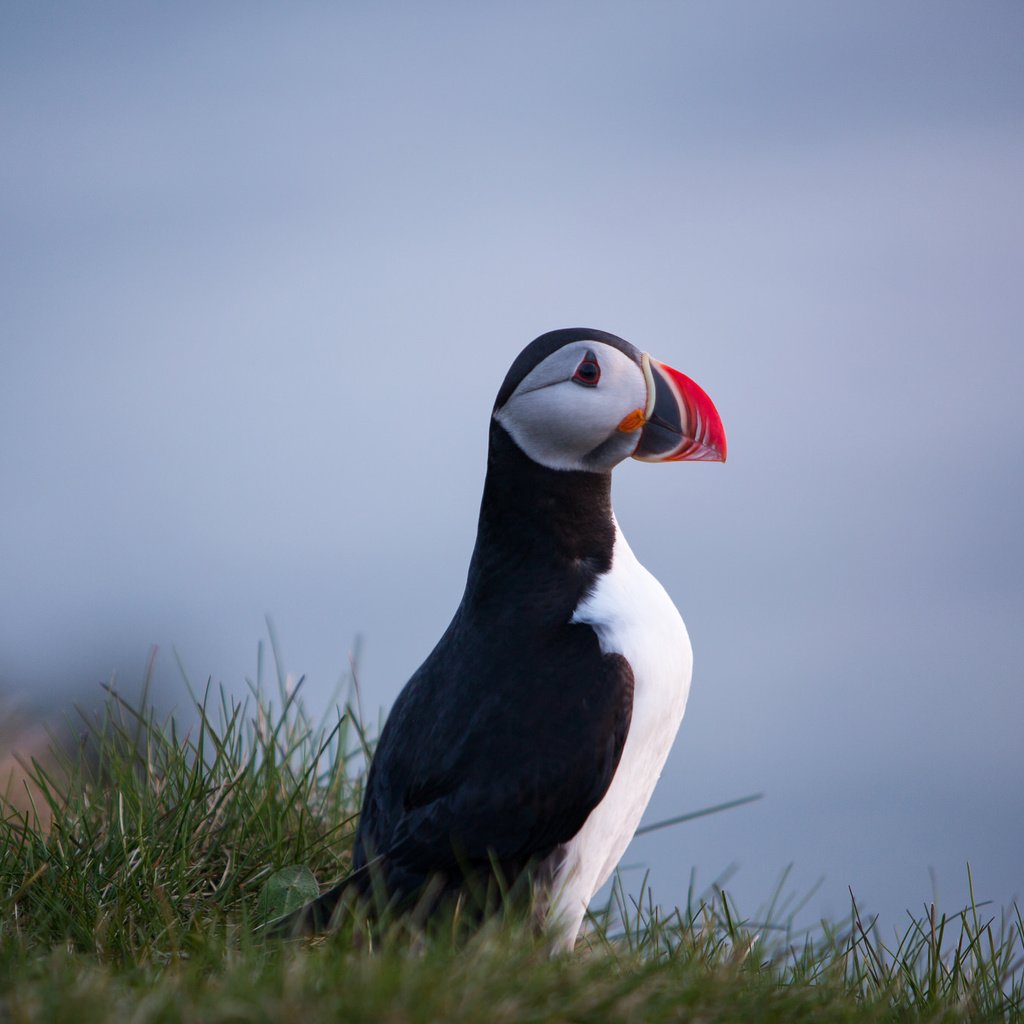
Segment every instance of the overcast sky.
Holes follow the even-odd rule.
[[[728,465],[624,465],[616,474],[616,511],[635,551],[672,594],[690,628],[696,665],[689,710],[647,820],[763,790],[762,803],[635,841],[625,862],[649,867],[657,900],[682,902],[691,866],[704,884],[735,862],[731,891],[752,915],[788,863],[798,893],[824,876],[812,913],[845,914],[848,890],[895,922],[931,896],[930,867],[947,910],[964,898],[969,860],[979,896],[1004,904],[1024,893],[1024,253],[1024,7],[1019,3],[678,2],[230,5],[7,4],[0,15],[0,509],[0,688],[53,710],[115,673],[130,688],[154,643],[166,703],[188,706],[172,651],[199,685],[209,677],[242,694],[270,613],[291,672],[308,675],[310,701],[325,706],[359,635],[364,704],[385,709],[442,632],[459,599],[474,538],[491,403],[510,361],[535,335],[560,326],[590,326],[617,333],[698,380],[718,405],[729,437]]]

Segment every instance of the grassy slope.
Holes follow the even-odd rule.
[[[517,921],[494,922],[476,935],[422,934],[402,920],[371,935],[352,924],[342,933],[313,944],[264,942],[258,924],[302,899],[303,882],[332,880],[345,873],[367,744],[356,716],[346,713],[328,731],[311,725],[295,698],[283,696],[277,711],[259,696],[244,706],[219,698],[200,701],[200,724],[189,737],[112,697],[91,727],[90,751],[56,769],[35,766],[29,783],[39,814],[6,808],[0,823],[0,1021],[28,1021],[349,1020],[353,1021],[784,1020],[1023,1020],[1021,968],[1024,925],[1017,910],[994,921],[981,909],[920,920],[887,949],[873,929],[857,920],[798,941],[783,927],[745,924],[722,892],[665,917],[651,903],[641,909],[620,898],[599,916],[573,955],[549,959],[542,943]]]

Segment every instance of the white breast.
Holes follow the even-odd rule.
[[[629,844],[653,792],[682,719],[689,690],[692,668],[692,650],[684,622],[662,586],[637,560],[617,525],[612,566],[599,580],[592,594],[578,606],[572,621],[590,624],[596,631],[602,652],[623,654],[634,672],[634,694],[631,721],[620,762],[606,795],[564,849],[564,858],[553,885],[552,919],[560,942],[571,950],[590,899],[611,874]]]

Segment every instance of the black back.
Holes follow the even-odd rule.
[[[606,791],[619,761],[631,717],[633,673],[622,656],[602,654],[592,627],[570,621],[576,607],[611,564],[614,530],[610,500],[610,473],[551,471],[528,458],[499,424],[492,419],[487,473],[476,542],[463,599],[447,631],[399,696],[384,729],[371,768],[355,843],[354,865],[358,870],[379,856],[380,874],[390,896],[413,897],[433,876],[456,888],[470,869],[487,870],[493,859],[510,882],[528,865],[550,855],[577,832]]]

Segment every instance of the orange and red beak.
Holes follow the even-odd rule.
[[[642,363],[648,390],[646,408],[630,414],[619,427],[626,430],[643,428],[632,458],[650,462],[677,461],[726,461],[727,443],[723,424],[716,408],[704,390],[686,375],[644,353]]]

